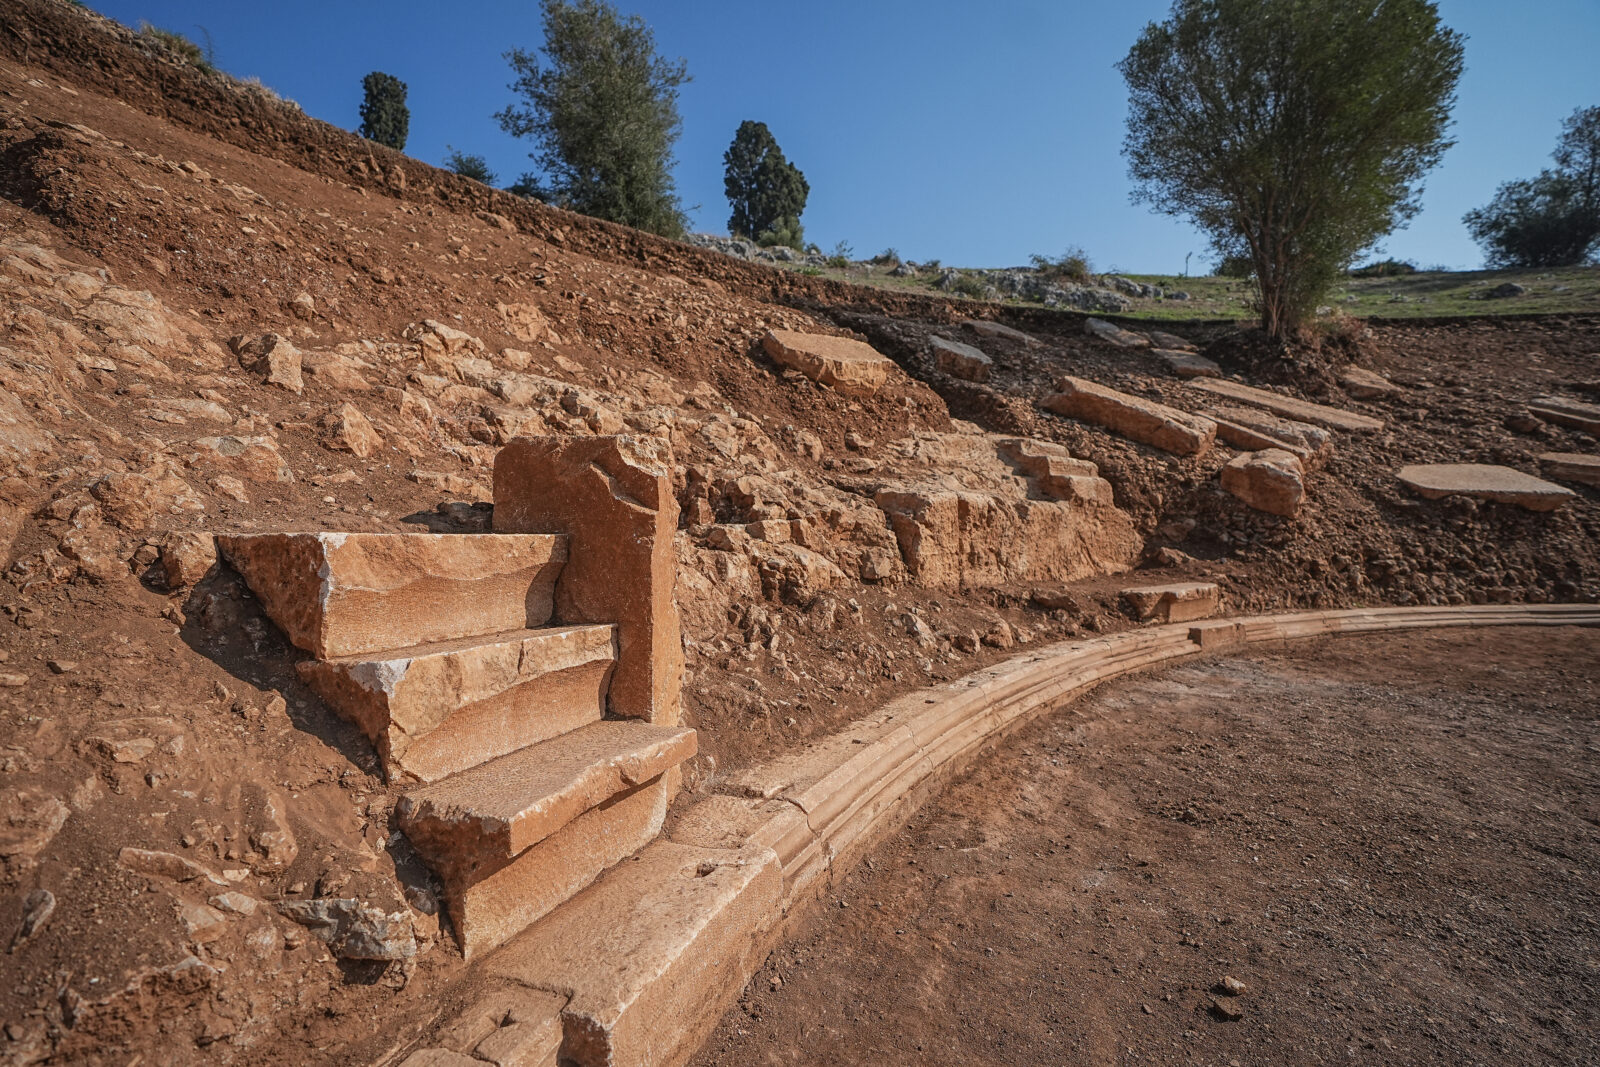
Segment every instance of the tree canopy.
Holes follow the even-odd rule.
[[[531,155],[543,173],[543,182],[526,175],[520,184],[579,212],[673,237],[683,234],[685,220],[672,178],[673,148],[682,127],[677,107],[678,87],[690,80],[683,60],[668,61],[657,55],[653,33],[638,16],[623,17],[605,0],[542,0],[545,39],[541,54],[516,48],[505,54],[517,77],[510,87],[522,98],[495,115],[504,130],[514,135],[534,138],[540,149]]]
[[[1533,178],[1503,183],[1490,203],[1467,213],[1463,220],[1474,240],[1482,246],[1491,267],[1550,267],[1580,265],[1600,257],[1600,107],[1579,108],[1563,122],[1562,133],[1552,157],[1556,165]]]
[[[395,76],[374,70],[363,78],[364,100],[360,108],[362,123],[359,133],[362,137],[397,150],[403,150],[408,136],[409,124],[409,111],[406,104],[407,86]]]
[[[729,224],[730,234],[754,239],[765,245],[781,244],[798,249],[804,245],[803,231],[799,218],[804,210],[810,188],[799,168],[788,161],[765,123],[747,120],[742,122],[725,154],[725,192],[732,208]]]
[[[1421,179],[1452,143],[1445,137],[1463,63],[1463,37],[1442,25],[1433,0],[1176,0],[1167,21],[1148,25],[1119,67],[1131,91],[1125,150],[1136,186],[1134,199],[1164,213],[1188,217],[1208,234],[1220,257],[1247,256],[1253,265],[1263,326],[1272,338],[1283,341],[1310,316],[1328,288],[1357,256],[1418,211]]]
[[[484,156],[480,154],[468,154],[447,145],[447,156],[443,166],[454,173],[477,181],[486,185],[493,185],[497,179],[497,175],[490,169]]]

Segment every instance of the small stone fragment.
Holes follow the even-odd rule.
[[[47,889],[35,889],[24,899],[21,923],[9,943],[8,953],[13,952],[26,941],[43,928],[50,918],[56,906],[56,897]]]
[[[349,959],[386,960],[408,959],[415,956],[417,947],[410,916],[404,910],[387,915],[380,909],[351,898],[325,898],[311,901],[284,901],[277,905],[280,914],[306,927],[315,936],[326,943],[337,957]]]

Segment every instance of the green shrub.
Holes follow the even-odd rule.
[[[899,266],[902,261],[898,251],[892,247],[888,247],[870,260],[872,264],[880,266]]]
[[[962,274],[953,282],[952,291],[960,295],[983,300],[988,294],[988,286],[980,279],[971,275]]]
[[[1419,271],[1415,263],[1390,258],[1371,262],[1360,267],[1352,269],[1349,273],[1352,278],[1393,277],[1414,274]]]
[[[203,48],[180,33],[160,28],[144,21],[139,31],[139,36],[163,48],[181,62],[207,72],[214,70],[211,59]]]
[[[463,153],[447,144],[448,153],[443,167],[456,174],[492,186],[498,177],[489,168],[485,159],[482,155]]]
[[[1070,247],[1060,256],[1055,258],[1039,255],[1034,255],[1030,257],[1034,269],[1043,277],[1053,280],[1065,280],[1083,284],[1089,283],[1092,275],[1092,268],[1086,252],[1079,247]]]

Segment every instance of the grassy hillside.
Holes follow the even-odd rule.
[[[1567,268],[1466,271],[1425,271],[1398,277],[1348,278],[1330,294],[1327,305],[1358,317],[1405,318],[1574,312],[1600,312],[1600,267]],[[1250,318],[1251,283],[1240,279],[1138,274],[1124,274],[1132,280],[1191,294],[1188,301],[1135,299],[1130,316],[1155,320]],[[890,277],[887,267],[855,263],[845,268],[787,267],[809,274],[891,289],[924,292],[937,291],[938,270],[927,270],[910,277]],[[1508,281],[1527,288],[1526,294],[1497,299],[1485,298],[1485,294]],[[957,293],[950,293],[952,299],[968,299]],[[1007,300],[1025,306],[1029,301]]]

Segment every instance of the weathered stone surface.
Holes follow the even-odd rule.
[[[564,996],[521,987],[512,983],[497,982],[486,989],[480,987],[468,1003],[453,1015],[446,1018],[436,1034],[423,1044],[454,1053],[472,1053],[480,1058],[469,1061],[476,1067],[486,1062],[502,1067],[556,1067],[561,1037],[561,1010],[567,1001]]]
[[[1238,455],[1226,465],[1221,473],[1221,481],[1224,489],[1254,509],[1285,517],[1295,517],[1305,497],[1303,465],[1295,455],[1281,449],[1267,449]]]
[[[374,534],[306,533],[219,536],[221,553],[241,573],[268,613],[294,644],[324,659],[538,626],[549,620],[556,577],[567,557],[567,542],[562,537],[530,535]]]
[[[1236,447],[1249,450],[1278,449],[1294,454],[1307,470],[1316,470],[1326,463],[1333,450],[1333,436],[1329,430],[1313,425],[1279,417],[1263,410],[1217,403],[1207,408],[1206,415],[1217,423],[1218,437]]]
[[[1550,477],[1600,488],[1600,456],[1580,453],[1545,453],[1538,457],[1543,470]]]
[[[1195,379],[1188,382],[1190,388],[1262,408],[1287,418],[1345,432],[1362,433],[1380,431],[1385,424],[1382,420],[1305,401],[1223,379]]]
[[[1042,404],[1047,410],[1102,425],[1122,435],[1178,455],[1195,455],[1204,453],[1212,445],[1217,427],[1211,420],[1174,409],[1156,402],[1116,391],[1084,379],[1068,376],[1058,382],[1058,392],[1045,398]]]
[[[1554,396],[1540,396],[1529,403],[1529,411],[1538,418],[1600,437],[1600,405],[1589,404]]]
[[[71,811],[60,799],[38,787],[25,786],[0,792],[0,860],[27,865],[49,845],[71,815]]]
[[[1042,496],[1051,499],[1109,507],[1114,506],[1114,496],[1110,483],[1099,477],[1098,467],[1092,462],[1072,457],[1066,448],[1058,444],[1025,438],[1000,439],[996,445],[998,452],[1017,465],[1018,469],[1029,478]]]
[[[284,916],[308,928],[314,936],[326,943],[335,956],[348,959],[371,960],[397,960],[415,957],[417,947],[410,915],[403,910],[388,914],[378,908],[352,898],[322,898],[314,900],[295,900],[278,902],[277,909]]]
[[[1182,622],[1207,618],[1216,613],[1220,603],[1220,588],[1214,583],[1192,582],[1146,587],[1129,588],[1122,591],[1122,595],[1133,607],[1141,620],[1153,620],[1164,623]]]
[[[1205,651],[1218,651],[1240,647],[1248,641],[1248,631],[1243,623],[1231,620],[1217,620],[1190,627],[1188,633],[1190,641],[1198,645]]]
[[[989,494],[916,488],[882,488],[874,496],[874,501],[888,517],[909,574],[921,584],[945,587],[1004,583],[1011,580],[1071,581],[1096,574],[1126,571],[1137,554],[1140,542],[1127,515],[1109,504],[1109,485],[1102,494],[1091,482],[1086,494],[1095,495],[1098,506],[1086,507],[1076,501],[1018,500]]]
[[[443,875],[445,904],[464,955],[469,958],[500,945],[578,893],[605,870],[645,847],[659,834],[673,788],[670,775],[661,775],[610,799],[572,820],[553,834],[512,858],[485,859],[472,869],[453,869]]]
[[[645,443],[628,437],[565,438],[519,438],[501,450],[495,462],[493,523],[496,531],[567,533],[575,545],[556,589],[557,615],[565,623],[616,623],[619,657],[608,696],[609,713],[672,726],[680,720],[683,656],[679,621],[674,599],[678,506],[668,471],[645,450]]]
[[[1196,353],[1182,350],[1154,349],[1152,354],[1162,359],[1173,373],[1182,378],[1209,377],[1221,377],[1221,367],[1213,361]]]
[[[1150,347],[1151,343],[1150,339],[1140,334],[1130,331],[1110,322],[1091,317],[1085,320],[1085,332],[1089,335],[1121,347]]]
[[[376,745],[389,781],[432,781],[602,719],[607,685],[615,657],[615,632],[612,626],[585,625],[516,631],[487,638],[470,638],[413,647],[389,653],[300,662],[297,668],[302,679],[340,713],[358,725]]]
[[[1399,391],[1398,387],[1381,375],[1367,369],[1352,366],[1344,369],[1339,376],[1339,383],[1349,395],[1358,399],[1377,399],[1389,396]]]
[[[571,995],[563,1014],[565,1036],[561,1055],[581,1067],[680,1067],[692,1056],[761,961],[780,910],[781,880],[778,860],[770,849],[748,846],[735,852],[660,841],[618,868],[496,955],[488,965],[491,973],[535,987]]]
[[[1427,499],[1439,499],[1454,494],[1516,505],[1531,511],[1544,512],[1558,509],[1575,495],[1571,490],[1504,466],[1476,464],[1408,465],[1399,471],[1398,478],[1403,484]]]
[[[992,366],[992,360],[978,348],[938,336],[933,336],[930,343],[939,370],[954,377],[976,382],[983,382],[988,380]]]
[[[298,349],[287,339],[275,333],[267,333],[253,337],[236,337],[230,342],[243,367],[263,376],[264,383],[284,388],[298,394],[303,391],[302,356]]]
[[[779,365],[797,370],[813,380],[832,387],[845,395],[872,396],[885,384],[896,365],[865,343],[848,338],[804,333],[787,330],[771,330],[763,338],[763,349]]]
[[[367,417],[354,405],[347,402],[325,415],[321,423],[323,431],[322,442],[329,450],[350,452],[359,458],[369,458],[382,448],[383,440]]]
[[[216,564],[218,554],[213,536],[189,532],[171,532],[163,538],[159,547],[159,559],[168,588],[175,590],[190,587],[205,577]]]
[[[961,321],[961,325],[983,336],[1000,339],[1035,347],[1041,343],[1029,334],[998,322],[974,319]]]
[[[431,866],[448,881],[461,882],[487,864],[512,858],[606,800],[659,776],[696,752],[696,732],[689,728],[658,726],[634,720],[599,721],[406,793],[396,806],[397,822]]]
[[[203,467],[233,474],[252,481],[265,482],[293,482],[294,476],[272,438],[265,436],[240,437],[230,435],[197,439],[193,443],[194,452],[184,462],[191,467]]]
[[[1152,345],[1159,350],[1182,352],[1198,352],[1198,346],[1194,343],[1176,335],[1158,330],[1150,330],[1149,335]]]

